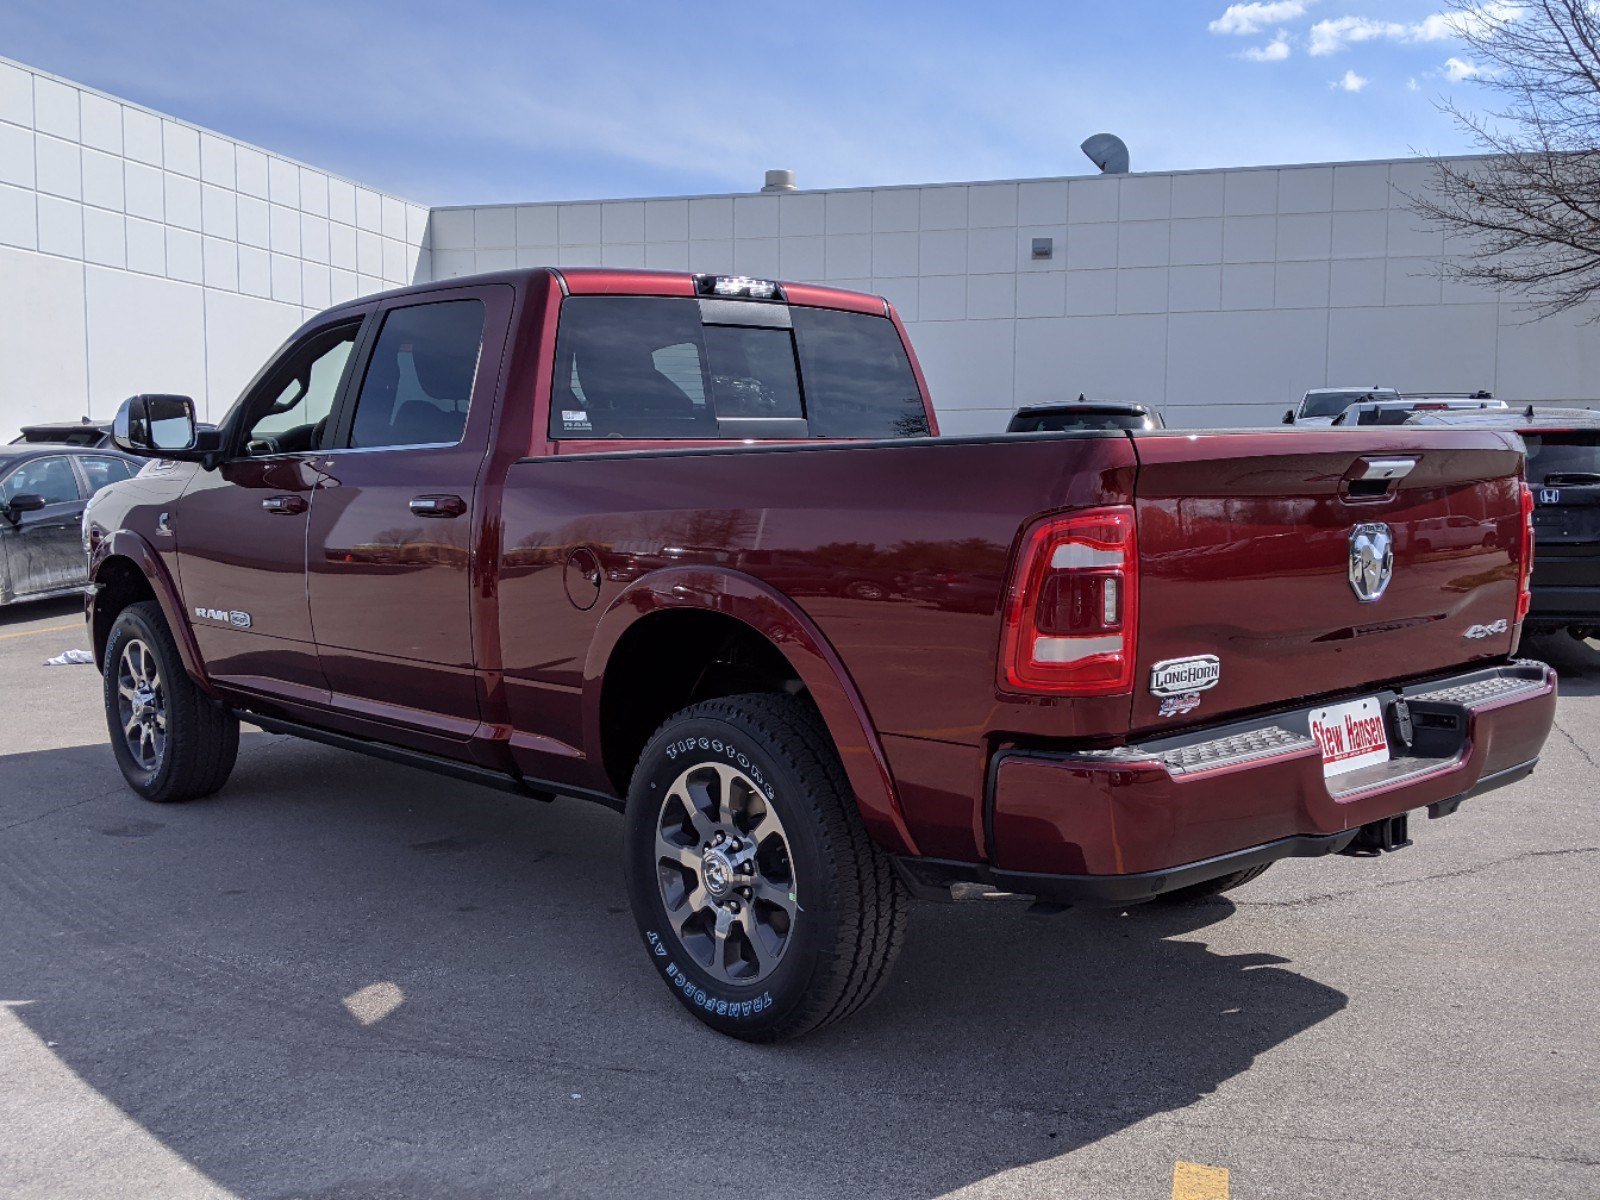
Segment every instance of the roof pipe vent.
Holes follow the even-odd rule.
[[[789,192],[797,190],[795,172],[787,169],[777,169],[765,171],[765,183],[761,190],[764,193],[778,193]]]
[[[1130,171],[1130,158],[1127,146],[1119,137],[1108,133],[1101,133],[1090,136],[1079,147],[1103,174],[1124,174]]]

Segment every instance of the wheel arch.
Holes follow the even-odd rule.
[[[901,808],[887,760],[862,698],[835,651],[809,617],[782,594],[754,577],[719,568],[677,567],[655,572],[631,583],[605,610],[591,642],[584,670],[584,734],[618,793],[624,795],[640,750],[663,719],[691,702],[737,691],[787,691],[806,694],[817,709],[840,757],[864,822],[877,843],[894,853],[918,854]],[[696,683],[685,690],[684,680],[693,671]]]
[[[159,556],[144,538],[124,529],[108,535],[97,547],[91,577],[92,587],[88,604],[88,621],[96,663],[101,662],[109,635],[118,615],[126,606],[144,600],[155,600],[159,605],[177,646],[186,672],[208,696],[214,693],[176,587]]]

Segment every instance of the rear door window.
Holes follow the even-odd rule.
[[[798,307],[773,310],[767,323],[743,325],[705,317],[698,300],[639,297],[574,297],[562,303],[549,433],[554,439],[705,439],[758,437],[892,438],[929,433],[920,393],[896,328],[887,318]]]
[[[118,458],[86,455],[78,458],[78,463],[84,474],[89,486],[90,496],[109,484],[131,478],[137,469],[134,465]]]

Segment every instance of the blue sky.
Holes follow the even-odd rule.
[[[1135,171],[1463,152],[1470,147],[1436,105],[1442,97],[1482,103],[1462,48],[1437,17],[1438,0],[1115,0],[1024,3],[673,3],[547,3],[477,0],[273,4],[9,0],[0,15],[0,53],[427,204],[662,195],[754,189],[766,167],[792,167],[805,188],[1088,173],[1077,144],[1090,133],[1109,129],[1129,142]]]

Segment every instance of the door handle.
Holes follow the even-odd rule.
[[[459,497],[454,495],[428,495],[412,498],[409,502],[409,509],[415,516],[435,518],[453,518],[463,515],[467,509],[466,503]]]
[[[267,498],[262,501],[262,508],[269,513],[285,515],[297,515],[306,512],[308,506],[306,501],[301,497],[293,495],[282,495]]]

